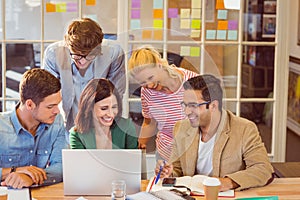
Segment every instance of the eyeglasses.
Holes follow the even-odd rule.
[[[89,55],[91,54],[86,55],[82,55],[70,53],[71,58],[77,61],[83,59],[81,58],[85,58],[87,61],[91,61],[95,59],[96,57],[96,55]]]
[[[210,108],[209,107],[210,102],[211,103],[209,100],[208,102],[196,103],[189,103],[187,104],[183,102],[181,102],[182,109],[184,110],[188,107],[190,109],[194,110],[203,105],[206,105],[206,109]]]

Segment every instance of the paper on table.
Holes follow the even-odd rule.
[[[190,195],[199,196],[203,196],[204,194],[203,185],[202,183],[205,178],[207,178],[207,176],[201,175],[196,175],[192,177],[190,176],[177,177],[176,180],[176,182],[175,187],[166,187],[162,186],[162,180],[159,180],[158,183],[152,186],[151,191],[168,190],[175,188],[182,191],[187,190],[184,188],[177,188],[176,186],[184,186],[190,189],[192,194]],[[234,190],[227,190],[229,191],[219,192],[219,196],[222,197],[234,197],[235,195]],[[151,184],[150,184],[152,179],[156,177],[153,177],[150,181],[147,187],[147,190],[145,191],[149,191]]]
[[[14,200],[18,199],[27,200],[31,200],[31,196],[29,188],[24,188],[20,189],[9,189],[8,192],[8,200]]]

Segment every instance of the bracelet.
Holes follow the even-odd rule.
[[[15,172],[17,167],[16,166],[12,166],[10,172],[10,173]]]

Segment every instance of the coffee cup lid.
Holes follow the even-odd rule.
[[[218,178],[209,177],[205,179],[204,178],[203,185],[212,186],[219,186],[221,184]]]

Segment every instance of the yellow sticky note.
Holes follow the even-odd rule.
[[[180,56],[190,56],[190,46],[181,46],[180,49]]]
[[[154,40],[162,40],[163,38],[163,30],[154,30],[153,32],[153,36]]]
[[[201,20],[197,19],[193,19],[191,22],[191,28],[196,29],[200,29],[201,27]]]
[[[192,0],[191,5],[192,8],[201,8],[201,0]]]
[[[296,98],[299,99],[300,97],[300,76],[298,76],[297,80],[297,84],[295,88],[296,89],[295,94]]]
[[[50,3],[46,3],[46,12],[55,12],[56,11],[56,7],[55,4]]]
[[[150,30],[143,30],[142,33],[142,39],[151,39],[152,37],[152,31]]]
[[[57,3],[56,6],[56,12],[66,12],[66,3]]]
[[[154,19],[153,22],[153,27],[156,28],[163,28],[163,20]]]
[[[181,19],[180,22],[180,29],[190,29],[190,19]]]
[[[216,9],[225,9],[224,2],[224,0],[217,0],[216,3]]]
[[[192,9],[191,14],[191,18],[201,18],[201,9]]]
[[[95,6],[96,4],[96,0],[86,0],[86,6]]]
[[[190,18],[190,9],[180,9],[180,18]]]
[[[159,19],[163,18],[163,10],[161,9],[154,9],[153,12],[153,18],[156,19],[158,18]]]
[[[227,30],[228,28],[228,21],[218,21],[218,28],[216,29],[221,30]]]
[[[195,38],[201,37],[200,36],[200,30],[191,30],[191,34],[190,37]]]
[[[190,50],[190,56],[193,57],[199,57],[200,55],[200,47],[191,47]]]

